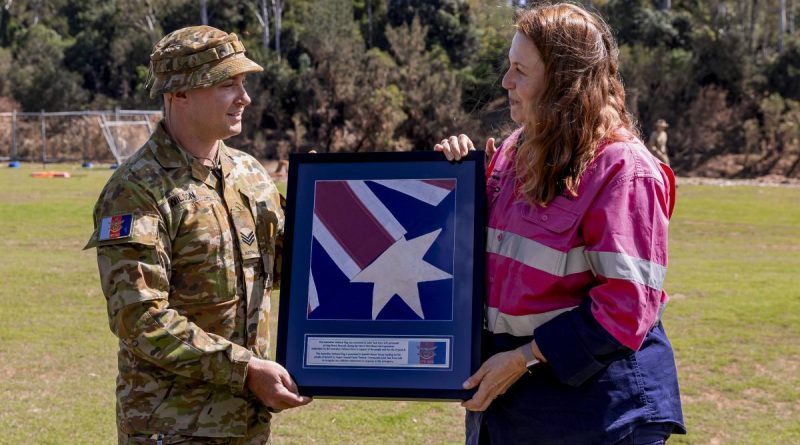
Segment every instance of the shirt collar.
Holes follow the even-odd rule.
[[[155,158],[164,169],[171,169],[183,167],[191,170],[192,177],[207,184],[212,187],[217,183],[210,168],[206,166],[198,159],[180,147],[180,146],[169,134],[165,129],[163,120],[161,120],[151,138],[151,142],[150,146]],[[233,169],[233,161],[229,148],[221,141],[219,141],[218,153],[219,163],[221,169],[224,177],[228,177]]]

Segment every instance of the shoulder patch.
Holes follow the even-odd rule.
[[[101,220],[100,229],[98,235],[98,241],[103,241],[127,238],[131,236],[133,223],[133,214],[124,214],[110,217],[105,217]]]

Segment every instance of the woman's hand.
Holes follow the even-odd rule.
[[[485,411],[493,400],[503,393],[523,375],[527,372],[526,361],[522,353],[518,349],[514,350],[498,353],[489,358],[479,369],[476,373],[467,379],[463,385],[464,389],[470,389],[480,385],[472,399],[462,402],[461,406],[471,411]]]
[[[443,151],[448,161],[459,161],[463,157],[465,157],[470,150],[475,150],[474,145],[470,139],[465,134],[461,134],[458,136],[451,136],[448,138],[443,140],[434,146],[434,151]]]
[[[434,146],[434,150],[444,152],[448,161],[458,161],[467,155],[470,150],[475,150],[474,144],[466,134],[461,134],[458,136],[452,136],[443,140]],[[493,138],[489,138],[486,143],[486,155],[490,160],[496,150],[494,143],[495,139]]]

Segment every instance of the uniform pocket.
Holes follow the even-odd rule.
[[[177,377],[166,398],[152,411],[148,424],[148,429],[152,431],[161,431],[182,434],[192,433],[196,428],[197,420],[201,413],[207,407],[213,385],[200,385],[195,381],[191,381]]]
[[[175,237],[172,241],[172,263],[170,285],[170,303],[180,305],[185,304],[216,303],[236,298],[236,267],[234,243],[227,214],[219,201],[210,196],[198,196],[197,201],[188,203],[173,211],[173,219],[179,222]]]

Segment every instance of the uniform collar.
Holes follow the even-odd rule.
[[[163,120],[158,123],[156,129],[150,139],[151,142],[150,147],[156,159],[163,168],[168,169],[190,166],[190,161],[188,153],[181,149],[165,129]]]
[[[217,182],[210,168],[204,165],[196,158],[180,147],[178,143],[173,139],[165,129],[163,120],[161,120],[151,138],[151,149],[156,159],[163,168],[168,169],[180,168],[183,167],[191,170],[192,177],[214,188]],[[230,149],[220,140],[218,149],[220,166],[224,177],[228,177],[233,169],[233,162]]]

